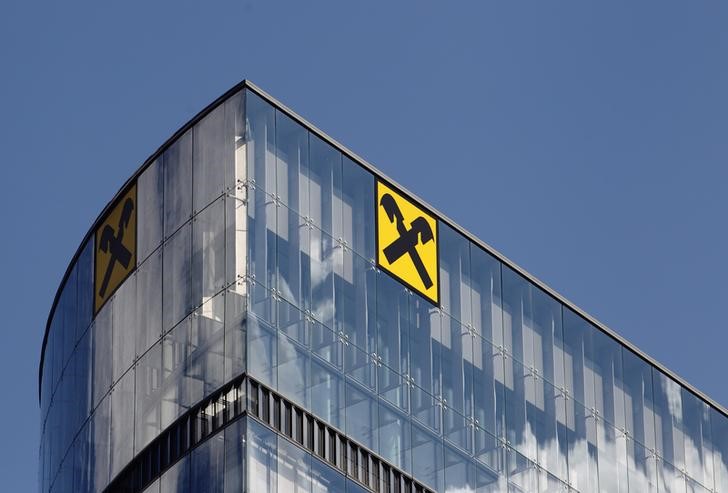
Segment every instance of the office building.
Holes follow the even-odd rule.
[[[618,336],[247,81],[214,102],[167,141],[128,180],[95,221],[70,263],[51,309],[41,356],[39,383],[42,432],[39,477],[40,492],[392,492],[631,492],[728,493],[728,418],[725,410]]]

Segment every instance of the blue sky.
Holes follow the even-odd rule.
[[[57,284],[90,223],[123,182],[166,138],[204,106],[244,77],[253,81],[632,342],[721,403],[728,406],[726,371],[728,284],[728,193],[728,3],[716,0],[584,2],[580,0],[444,2],[418,1],[120,2],[4,0],[0,5],[0,162],[3,172],[0,294],[5,301],[4,344],[0,346],[0,383],[6,396],[0,414],[6,428],[0,448],[0,473],[5,491],[35,491],[38,435],[37,368],[44,324]]]

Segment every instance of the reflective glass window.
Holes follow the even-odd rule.
[[[314,457],[311,460],[311,474],[312,478],[311,483],[312,487],[310,492],[314,493],[335,493],[345,491],[346,485],[344,476],[335,470]],[[279,491],[287,491],[279,489]]]
[[[164,170],[161,159],[157,159],[150,164],[137,180],[138,209],[137,216],[137,261],[141,263],[162,243],[164,236],[163,224],[165,211],[163,206],[164,188]]]
[[[710,413],[711,429],[713,444],[714,474],[716,491],[721,492],[728,492],[728,417],[727,417],[713,408]]]
[[[306,177],[308,181],[308,193],[309,201],[307,214],[315,225],[330,236],[336,231],[340,231],[341,225],[335,226],[335,222],[341,219],[341,212],[335,210],[341,206],[341,198],[335,195],[335,190],[341,190],[342,160],[341,153],[315,135],[310,134],[310,159]]]
[[[246,315],[247,301],[245,296],[232,289],[225,291],[225,328],[224,326],[225,374],[224,378],[227,382],[245,370],[246,340]]]
[[[199,212],[216,199],[225,191],[226,173],[233,165],[235,145],[234,136],[235,129],[234,108],[223,103],[219,105],[209,113],[198,123],[193,128],[193,195],[194,203],[193,210]]]
[[[355,383],[346,382],[346,404],[345,417],[346,425],[345,430],[347,435],[374,452],[379,451],[378,442],[377,424],[378,420],[378,408],[376,399]]]
[[[191,312],[192,306],[191,279],[192,251],[191,232],[191,226],[189,222],[175,233],[164,245],[163,260],[163,328],[165,332],[171,328]]]
[[[107,303],[98,313],[92,325],[91,332],[92,336],[91,340],[92,370],[93,385],[92,386],[92,407],[96,406],[111,387],[112,379],[112,358],[108,355],[113,354],[112,341],[112,311],[113,303]]]
[[[436,491],[444,491],[444,453],[442,440],[425,428],[412,424],[412,472],[413,476],[423,483]]]
[[[275,195],[276,190],[275,129],[275,109],[251,91],[246,91],[245,96],[246,124],[247,132],[246,147],[248,171],[247,170],[248,179],[254,181],[256,189]]]
[[[277,493],[277,437],[275,432],[250,419],[247,423],[246,461],[247,465],[247,492]]]
[[[210,437],[192,450],[190,461],[190,491],[194,492],[217,493],[224,493],[225,444],[223,431],[214,436]]]
[[[163,154],[164,178],[164,235],[167,239],[183,224],[189,220],[192,214],[192,140],[191,131],[187,131],[174,142]]]
[[[186,389],[185,400],[187,404],[193,405],[223,384],[224,358],[224,293],[220,293],[199,308],[191,317],[186,368]]]
[[[85,333],[92,320],[93,288],[93,250],[94,242],[91,238],[83,248],[77,261],[78,281],[78,297],[77,312],[78,316],[77,331],[77,338],[80,338],[81,334]]]
[[[272,197],[257,189],[249,192],[248,219],[248,272],[253,281],[250,286],[251,310],[263,319],[272,323],[274,319],[271,290],[276,288],[276,271],[276,205]]]
[[[247,370],[251,376],[272,387],[277,389],[277,356],[278,346],[276,330],[264,321],[254,317],[249,317],[247,327],[248,334],[247,357]]]
[[[111,396],[107,395],[101,402],[90,419],[87,431],[88,435],[89,453],[89,463],[93,465],[93,476],[91,479],[93,491],[100,491],[107,485],[110,479],[110,467],[111,459],[110,454],[111,432]]]
[[[160,477],[160,493],[191,493],[195,491],[190,488],[190,457],[187,455],[177,462]]]
[[[162,284],[163,280],[162,267],[162,251],[158,250],[138,267],[135,273],[136,283],[136,319],[135,344],[136,354],[140,355],[147,351],[162,336]]]
[[[308,217],[309,188],[306,176],[309,165],[309,159],[308,132],[300,125],[280,111],[276,111],[275,117],[276,171],[276,187],[275,192],[277,197],[283,204],[303,217]]]
[[[113,305],[112,315],[113,319],[113,328],[112,332],[113,342],[113,381],[116,382],[133,364],[135,357],[135,336],[137,329],[137,275],[135,270],[118,288],[111,301]]]
[[[225,428],[224,433],[225,448],[224,455],[225,461],[224,484],[224,489],[225,493],[242,493],[245,488],[245,450],[246,436],[245,431],[246,423],[246,419],[239,419]]]
[[[158,435],[161,430],[161,397],[163,372],[162,367],[162,343],[158,342],[141,357],[138,361],[135,372],[136,383],[135,388],[135,454],[139,452]]]
[[[310,493],[312,476],[311,465],[311,455],[306,451],[298,447],[289,441],[278,435],[277,440],[277,474],[278,492],[305,493]]]
[[[343,377],[338,369],[326,361],[314,356],[311,359],[310,396],[311,411],[318,416],[333,426],[342,429],[344,424],[344,386]]]
[[[225,203],[223,198],[219,198],[198,214],[192,221],[192,234],[193,238],[192,253],[192,267],[193,305],[198,306],[205,303],[224,288],[225,282]]]
[[[310,408],[308,389],[310,388],[310,363],[309,352],[296,341],[283,334],[279,334],[278,340],[277,361],[278,365],[277,369],[278,389],[282,394],[288,397],[293,401],[306,408]]]
[[[342,228],[340,232],[334,232],[334,237],[343,239],[347,245],[360,255],[367,259],[375,259],[375,249],[374,245],[375,231],[374,217],[375,205],[374,195],[375,191],[373,175],[358,164],[348,158],[343,158],[341,200]]]
[[[162,398],[161,429],[165,428],[175,420],[188,407],[187,396],[190,392],[187,389],[193,385],[191,377],[187,373],[186,364],[190,341],[190,330],[191,318],[187,318],[175,327],[162,339]]]
[[[112,389],[111,396],[111,461],[110,474],[113,479],[121,470],[133,457],[134,445],[134,405],[135,373],[133,367],[122,376]]]

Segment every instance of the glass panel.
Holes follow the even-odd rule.
[[[137,311],[136,328],[136,354],[141,355],[156,342],[158,341],[162,334],[162,251],[158,250],[147,259],[135,272],[136,282],[136,307]]]
[[[684,431],[685,459],[685,470],[690,477],[709,489],[713,489],[713,469],[711,445],[712,441],[710,425],[710,411],[709,406],[685,388],[681,388],[682,400],[682,418]]]
[[[508,450],[508,493],[529,493],[539,491],[538,485],[539,473],[536,464],[524,456],[512,450]]]
[[[80,338],[81,334],[85,333],[91,322],[92,318],[93,290],[93,252],[94,240],[90,239],[84,247],[77,261],[78,281],[78,298],[77,313],[78,317],[77,328],[77,338]]]
[[[680,470],[678,469],[672,464],[666,461],[660,461],[658,464],[658,473],[659,489],[660,493],[686,493],[687,489],[685,479]]]
[[[617,430],[609,423],[601,419],[596,420],[597,433],[599,484],[599,491],[603,493],[619,493],[628,491],[627,480],[628,475],[627,468],[627,461],[626,438],[622,432]]]
[[[439,228],[440,282],[440,298],[443,311],[466,327],[472,326],[471,294],[470,289],[470,246],[467,239],[447,225],[440,223]]]
[[[628,472],[628,487],[629,491],[634,492],[657,493],[657,480],[656,467],[657,463],[654,454],[648,449],[639,443],[632,440],[627,440]]]
[[[339,370],[317,357],[311,357],[311,366],[310,400],[312,412],[333,426],[342,429],[344,424],[344,385],[343,378]]]
[[[191,131],[187,131],[172,144],[163,154],[164,178],[164,226],[165,238],[170,237],[179,227],[190,219],[192,214],[192,142]]]
[[[461,454],[460,452],[446,444],[444,450],[444,470],[445,492],[474,492],[476,480],[475,475],[475,468],[469,458]]]
[[[276,208],[275,203],[270,196],[256,190],[249,193],[248,218],[249,244],[248,261],[248,269],[250,277],[254,281],[250,286],[251,310],[264,320],[273,323],[274,319],[271,290],[275,288],[276,262]]]
[[[133,458],[134,426],[134,407],[135,373],[133,368],[121,377],[112,390],[111,395],[111,463],[110,474],[113,479],[121,470]]]
[[[295,341],[281,333],[278,338],[278,391],[300,405],[306,408],[310,407],[307,390],[310,385],[310,369],[309,354],[307,350]]]
[[[109,391],[112,381],[112,359],[108,354],[113,354],[112,341],[112,309],[113,303],[107,303],[97,315],[92,326],[91,354],[93,359],[92,363],[93,385],[92,389],[93,393],[92,407],[96,406],[104,395]]]
[[[347,249],[343,251],[343,261],[336,273],[335,281],[336,315],[337,321],[335,330],[343,335],[347,341],[365,354],[375,352],[376,288],[378,274],[371,263]]]
[[[73,357],[76,361],[74,382],[75,388],[75,398],[74,398],[78,420],[78,425],[82,424],[89,415],[91,409],[92,389],[93,382],[92,378],[91,361],[92,363],[91,342],[92,335],[90,330],[84,333],[79,342]]]
[[[341,190],[342,158],[340,152],[316,136],[310,134],[310,161],[307,175],[309,203],[307,215],[311,218],[314,224],[330,236],[342,226],[334,226],[335,219],[340,219],[340,215],[334,212],[335,204],[340,207],[340,200],[335,197],[334,190]]]
[[[400,410],[380,401],[378,419],[378,426],[380,449],[380,455],[391,464],[404,471],[409,473],[412,469],[411,458],[411,426],[408,417]]]
[[[245,485],[245,448],[246,436],[245,431],[246,419],[240,419],[227,426],[224,431],[225,447],[225,460],[224,489],[225,493],[243,493]]]
[[[624,386],[623,386],[626,416],[626,429],[629,435],[648,449],[654,450],[656,446],[652,378],[652,371],[650,365],[630,350],[623,348],[622,353]]]
[[[287,440],[279,436],[277,441],[278,445],[277,464],[277,470],[278,492],[306,493],[311,491],[311,456],[304,450],[294,445]],[[333,490],[338,492],[344,490]]]
[[[248,211],[248,195],[247,188],[238,185],[235,195],[226,195],[224,200],[225,206],[225,221],[226,225],[225,238],[225,284],[228,285],[234,282],[238,282],[236,290],[242,293],[244,292],[244,285],[240,283],[248,274],[247,256],[248,252],[248,223],[247,219]]]
[[[246,145],[248,169],[248,178],[254,183],[256,188],[274,195],[276,191],[275,174],[276,169],[275,152],[275,109],[251,91],[246,91],[245,95],[246,99],[245,103],[247,127],[247,141]]]
[[[715,490],[721,493],[728,492],[728,418],[713,408],[710,415],[711,425],[711,431],[713,443]]]
[[[400,381],[400,376],[408,372],[409,313],[409,301],[411,297],[402,285],[384,273],[380,273],[377,277],[376,302],[376,334],[377,340],[375,352],[383,365],[391,371],[379,371],[379,394],[387,394],[388,390],[398,388]],[[388,395],[387,398],[396,405],[402,406],[402,396],[396,395]]]
[[[60,310],[61,322],[63,326],[62,332],[63,336],[63,354],[61,363],[64,367],[74,349],[77,339],[77,335],[79,331],[76,326],[77,324],[77,290],[78,286],[77,279],[77,270],[76,265],[74,265],[64,286],[56,310]]]
[[[679,470],[685,467],[684,446],[684,434],[682,418],[682,397],[680,385],[653,367],[653,376],[655,407],[655,418],[657,434],[657,452],[660,456]],[[672,472],[665,472],[669,477]]]
[[[412,297],[409,316],[411,327],[409,333],[410,363],[409,376],[416,385],[422,388],[430,395],[440,395],[440,373],[442,344],[440,344],[441,336],[441,319],[440,312],[429,303],[418,297]],[[413,413],[420,404],[413,402]]]
[[[567,429],[566,436],[568,455],[569,482],[579,491],[599,491],[599,478],[597,462],[598,453],[597,448],[597,435],[595,421],[592,411],[587,409],[578,401],[570,397],[566,400],[567,414]]]
[[[91,487],[92,491],[101,491],[108,483],[110,478],[109,474],[110,460],[111,398],[109,394],[98,406],[89,422],[88,433],[89,454],[90,464],[93,464],[92,473],[93,475]]]
[[[186,360],[189,348],[191,318],[187,318],[164,337],[162,349],[162,368],[163,366],[161,429],[165,429],[170,424],[180,415],[184,412],[188,405],[186,398],[189,393],[188,388],[192,387],[193,383],[186,370]]]
[[[251,419],[247,419],[247,428],[246,460],[247,464],[247,492],[277,493],[277,438],[275,432],[259,424]]]
[[[192,311],[191,275],[192,248],[191,237],[191,227],[189,223],[184,226],[172,237],[165,243],[163,257],[163,325],[164,333],[170,329]]]
[[[198,446],[192,450],[190,461],[190,480],[192,492],[219,493],[223,493],[225,459],[224,458],[225,449],[224,434],[221,432],[216,435],[207,439]]]
[[[193,152],[194,211],[199,212],[224,192],[225,184],[226,170],[232,168],[234,157],[234,119],[230,118],[230,108],[226,108],[227,104],[220,104],[193,127],[193,133],[194,139]]]
[[[76,445],[74,448],[74,470],[73,491],[80,493],[91,493],[91,483],[92,469],[89,465],[89,451],[90,445],[87,426],[84,426],[79,433],[76,440]]]
[[[418,426],[413,423],[412,428],[412,470],[413,476],[426,485],[436,491],[444,491],[444,456],[442,440],[425,429]]]
[[[343,158],[342,187],[341,196],[342,230],[334,233],[334,238],[342,238],[346,245],[360,255],[369,260],[373,260],[375,256],[374,240],[375,236],[375,225],[374,221],[375,203],[374,195],[375,191],[373,175],[359,165],[348,158]]]
[[[137,309],[136,304],[137,298],[136,273],[132,273],[118,288],[111,301],[113,305],[113,381],[116,382],[133,364],[135,357],[135,334],[137,330]]]
[[[223,289],[225,282],[225,205],[224,199],[220,198],[197,215],[192,222],[193,243],[192,247],[193,263],[192,281],[193,289],[193,306],[198,306],[207,302],[210,298]]]
[[[161,431],[161,389],[163,371],[162,364],[162,343],[159,342],[140,358],[136,366],[135,409],[135,454],[139,452],[155,438]]]
[[[187,455],[175,464],[162,475],[160,482],[160,493],[191,493],[195,490],[190,489],[190,478],[189,455]]]
[[[485,339],[475,335],[473,353],[473,404],[474,408],[473,415],[476,424],[484,429],[493,436],[503,437],[505,424],[504,407],[504,361],[502,353]],[[476,442],[476,457],[478,446]]]
[[[346,425],[345,429],[347,435],[369,449],[375,452],[379,451],[377,429],[378,413],[377,399],[356,384],[347,381],[346,386],[346,408],[345,415]]]
[[[138,196],[137,231],[137,261],[141,263],[162,243],[164,234],[163,224],[164,216],[163,198],[164,188],[164,170],[161,159],[157,159],[139,176],[137,191]]]
[[[225,294],[225,380],[226,382],[245,371],[246,325],[246,321],[247,317],[246,312],[247,306],[246,297],[232,290],[228,290]]]
[[[190,406],[195,404],[215,390],[223,384],[224,358],[224,292],[213,298],[202,306],[192,315],[191,319],[186,368],[187,381],[185,397],[185,403]]]
[[[307,172],[309,155],[308,142],[308,133],[303,127],[281,112],[276,110],[276,171],[277,183],[276,194],[281,203],[305,218],[308,216],[308,188],[305,176]]]
[[[248,318],[247,326],[248,334],[247,358],[248,366],[247,370],[249,374],[263,383],[277,389],[277,373],[275,369],[277,365],[277,334],[275,328],[254,316]]]
[[[441,346],[442,366],[442,398],[449,411],[445,414],[444,429],[447,438],[467,450],[469,446],[469,440],[463,419],[472,415],[472,370],[473,336],[462,324],[443,313],[442,318]]]
[[[310,228],[296,212],[284,206],[277,206],[277,235],[276,242],[277,288],[283,298],[302,310],[308,310],[310,306],[310,291],[311,279],[309,255],[308,248],[310,244]]]
[[[345,491],[345,480],[344,476],[340,474],[333,469],[314,457],[311,461],[312,493],[337,493]],[[279,492],[289,490],[283,490],[279,489]]]

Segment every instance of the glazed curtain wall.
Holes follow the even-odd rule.
[[[374,265],[374,175],[248,90],[231,97],[179,138],[138,177],[138,267],[92,321],[93,240],[84,247],[64,286],[50,324],[41,382],[42,430],[39,483],[42,491],[101,491],[129,460],[186,409],[244,370],[297,402],[387,460],[439,491],[555,491],[568,489],[585,492],[728,492],[728,423],[725,417],[445,224],[440,223],[441,310],[412,294]]]
[[[221,104],[181,136],[138,176],[138,203],[137,268],[92,320],[93,237],[85,246],[62,290],[50,324],[41,381],[42,435],[40,451],[40,491],[98,492],[147,444],[184,411],[244,369],[244,283],[245,247],[244,176],[245,172],[244,117],[244,95],[242,91]]]
[[[248,328],[248,372],[440,492],[488,491],[681,492],[728,491],[728,427],[725,417],[451,228],[440,222],[440,245],[442,308],[437,309],[374,267],[374,176],[255,94],[247,94],[248,143],[248,202],[250,309]]]

